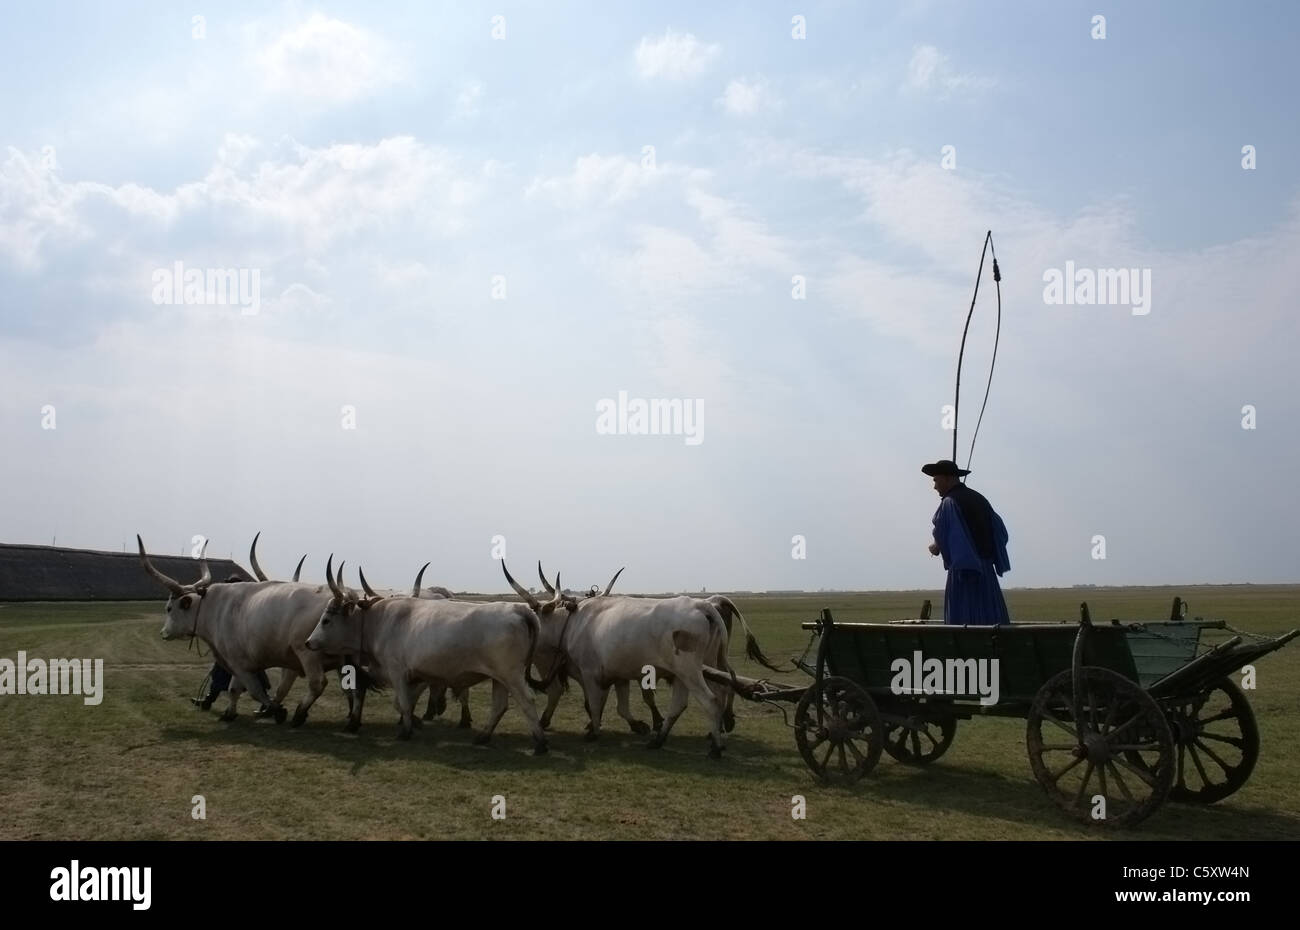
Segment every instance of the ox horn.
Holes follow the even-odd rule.
[[[300,560],[295,570],[292,579],[294,583],[299,582],[301,569],[307,555],[305,554]]]
[[[340,593],[340,597],[345,598],[352,593],[346,584],[343,576],[344,572],[345,560],[340,562],[340,568],[335,576]]]
[[[146,554],[141,537],[137,534],[140,559],[145,570],[150,576],[164,585],[174,594],[179,595],[184,593],[184,587],[178,582],[156,569],[149,560]]]
[[[192,586],[201,593],[211,584],[212,579],[209,567],[205,559],[207,541],[206,538],[201,549],[199,557],[201,569],[201,576]]]
[[[608,596],[617,579],[625,568],[625,566],[615,574],[603,592],[604,596]]]
[[[367,596],[372,598],[380,596],[372,590],[367,581],[361,568],[358,569],[363,590]]]
[[[328,584],[332,593],[336,599],[341,600],[343,596],[336,582],[332,573],[332,553],[327,560],[326,576]]]
[[[555,594],[555,590],[548,581],[543,571],[542,566],[539,559],[538,565],[539,577],[543,586],[547,593],[553,595]]]
[[[260,536],[260,530],[253,540],[250,550],[250,563],[254,574],[258,581],[265,581],[269,580],[260,566],[257,560],[256,553],[256,547],[258,539]]]
[[[414,582],[411,593],[411,597],[418,598],[420,594],[420,590],[423,576],[425,571],[431,562],[426,562],[419,571]]]
[[[540,602],[529,592],[520,585],[509,573],[503,558],[502,563],[503,571],[507,580],[513,589],[520,597],[524,599],[533,610],[539,610],[541,606]]]

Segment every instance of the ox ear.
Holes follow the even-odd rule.
[[[177,603],[180,609],[184,610],[188,610],[192,604],[195,598],[195,594],[187,593],[180,598]]]
[[[368,610],[370,607],[384,599],[382,595],[375,595],[358,602],[357,606],[362,610]]]

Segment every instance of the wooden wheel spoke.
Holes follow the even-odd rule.
[[[1214,784],[1208,776],[1196,750],[1194,745],[1188,745],[1186,748],[1204,785]]]
[[[1222,720],[1235,720],[1239,718],[1235,708],[1230,707],[1212,716],[1204,718],[1199,721],[1202,726],[1214,722]]]
[[[1103,736],[1107,734],[1114,722],[1115,716],[1118,711],[1118,703],[1112,703],[1108,710],[1100,731]]]
[[[1236,767],[1227,763],[1214,752],[1198,738],[1194,741],[1197,746],[1217,764],[1225,773],[1229,772]]]
[[[1082,756],[1076,756],[1074,759],[1058,772],[1054,773],[1049,773],[1049,779],[1054,785],[1062,777],[1081,762],[1085,758]]]
[[[1113,760],[1108,760],[1106,766],[1110,769],[1115,783],[1124,797],[1128,802],[1133,803],[1134,799],[1126,784],[1121,777],[1118,769]]]
[[[1116,757],[1112,760],[1128,770],[1149,787],[1155,787],[1156,781],[1154,774],[1146,770],[1133,765],[1120,757]]]
[[[1087,767],[1074,799],[1074,806],[1078,808],[1083,798],[1095,767],[1094,763],[1089,759]]]
[[[827,768],[830,758],[834,751],[836,746],[835,742],[831,742],[827,747],[825,755],[821,759],[818,767],[823,771]]]
[[[1122,724],[1110,731],[1105,737],[1109,745],[1115,739],[1118,734],[1130,726],[1144,717],[1143,712],[1139,709],[1136,713]]]
[[[1244,749],[1245,742],[1242,738],[1226,736],[1205,732],[1201,732],[1196,738],[1198,742],[1202,739],[1208,739],[1227,744],[1239,750],[1239,751]]]
[[[1077,729],[1069,726],[1055,716],[1048,710],[1044,708],[1042,715],[1043,720],[1053,724],[1073,737],[1077,738],[1078,734]]]
[[[849,739],[846,743],[856,760],[858,766],[865,764],[865,758],[858,749],[853,739]]]
[[[1072,751],[1078,748],[1078,742],[1066,744],[1044,744],[1040,747],[1045,751]]]

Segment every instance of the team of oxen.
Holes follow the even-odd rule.
[[[605,588],[577,595],[549,582],[538,562],[544,600],[517,583],[502,560],[504,576],[523,603],[458,600],[446,588],[421,586],[428,563],[418,572],[410,596],[377,594],[359,569],[361,590],[350,589],[328,559],[325,586],[300,582],[301,559],[291,581],[268,580],[256,558],[256,536],[249,554],[256,581],[213,581],[206,561],[200,559],[200,579],[185,585],[163,574],[150,561],[138,535],[139,555],[145,570],[169,590],[162,633],[163,639],[196,638],[207,644],[218,662],[232,673],[230,701],[221,719],[234,720],[241,692],[252,694],[280,724],[289,716],[282,703],[298,676],[306,679],[308,690],[293,712],[292,726],[301,725],[326,686],[326,672],[337,671],[349,706],[348,731],[359,729],[366,692],[391,687],[399,719],[399,738],[408,739],[419,721],[414,712],[423,690],[431,690],[424,720],[442,712],[448,689],[461,701],[461,727],[471,726],[467,689],[481,682],[491,682],[493,709],[475,743],[487,743],[512,699],[527,721],[537,755],[547,752],[546,730],[570,679],[581,688],[588,717],[586,740],[597,740],[609,691],[615,689],[618,712],[636,734],[652,733],[648,746],[661,747],[692,696],[709,722],[709,756],[719,757],[734,722],[728,649],[733,619],[739,619],[746,633],[746,654],[774,671],[734,603],[724,596],[647,598],[611,594],[621,570]],[[629,687],[647,681],[671,685],[671,701],[665,716],[655,704],[655,688],[640,687],[653,723],[636,720],[629,707]],[[283,671],[274,695],[263,689],[259,672],[276,667]],[[545,710],[539,716],[532,693],[547,694]]]

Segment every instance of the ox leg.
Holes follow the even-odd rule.
[[[538,715],[534,701],[525,676],[520,674],[516,679],[507,683],[510,694],[515,700],[528,723],[534,742],[534,756],[548,753],[548,746],[546,736]]]
[[[242,690],[246,691],[262,704],[267,705],[269,709],[269,715],[273,716],[277,724],[283,723],[287,716],[287,712],[265,689],[256,670],[248,671],[235,671],[235,677],[242,686]],[[232,708],[234,705],[234,687],[232,682]]]
[[[594,681],[584,681],[583,685],[587,711],[590,719],[586,735],[583,737],[587,741],[596,741],[599,737],[604,708],[609,692],[609,686],[602,686]]]
[[[308,694],[301,700],[296,708],[290,725],[296,727],[301,726],[306,720],[310,708],[323,692],[326,685],[326,676],[321,662],[315,653],[297,656],[303,667],[308,683]],[[279,704],[282,695],[277,693],[275,703]]]
[[[652,714],[652,719],[651,728],[656,732],[662,729],[664,719],[657,707],[654,689],[648,689],[643,687],[640,689],[642,699]]]
[[[393,683],[394,687],[394,700],[396,708],[400,716],[398,738],[402,740],[409,740],[412,734],[413,726],[415,697],[411,682],[403,676],[399,676]]]
[[[647,748],[657,749],[663,746],[672,728],[685,709],[689,692],[683,681],[679,678],[673,680],[670,705],[662,727],[651,739],[647,744]]]
[[[709,735],[710,747],[708,754],[710,758],[721,758],[724,746],[722,732],[724,701],[718,699],[711,690],[707,681],[704,677],[701,669],[697,668],[681,677],[691,694],[699,703],[702,710],[709,719],[710,731]]]
[[[457,728],[468,729],[472,727],[472,719],[469,704],[469,688],[465,687],[453,692],[453,695],[459,700],[461,707],[461,715]]]
[[[509,691],[504,684],[494,679],[492,683],[492,708],[486,729],[474,739],[474,745],[484,745],[489,742],[497,724],[507,709]]]
[[[240,681],[237,677],[233,676],[227,690],[229,701],[228,705],[218,719],[228,722],[234,720],[237,715],[237,706],[239,698],[243,692],[244,688]]]
[[[547,704],[540,718],[540,724],[544,730],[549,728],[555,710],[561,698],[563,691],[563,686],[559,680],[555,678],[547,687]]]
[[[429,697],[427,707],[423,717],[424,720],[429,720],[441,715],[445,712],[446,706],[446,688],[441,689],[430,688]]]
[[[280,678],[274,697],[274,701],[279,704],[282,704],[292,686],[297,681],[298,673],[291,669],[287,668],[282,668]]]
[[[650,732],[650,727],[645,723],[633,717],[630,712],[629,703],[629,682],[625,680],[619,680],[614,685],[617,701],[617,709],[619,714],[628,724],[634,734],[643,735]]]

